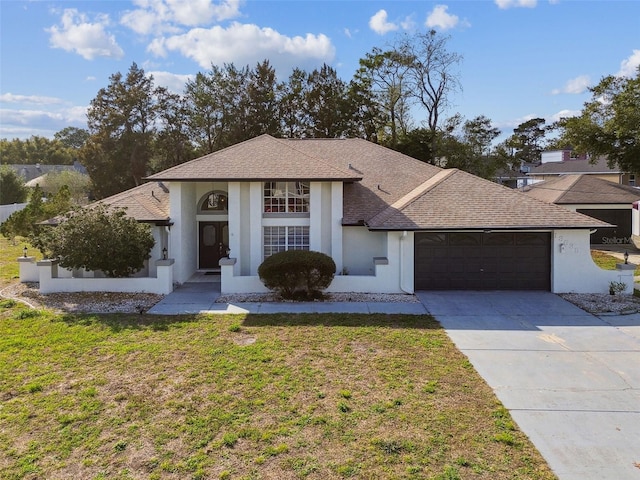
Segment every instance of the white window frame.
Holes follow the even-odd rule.
[[[263,259],[265,259],[273,254],[288,250],[310,250],[309,226],[296,226],[263,226]]]
[[[272,181],[263,183],[263,213],[267,215],[285,215],[290,216],[299,215],[308,216],[310,209],[310,183],[301,181]]]

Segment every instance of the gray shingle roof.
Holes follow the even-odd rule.
[[[568,204],[624,204],[629,205],[640,199],[640,189],[629,186],[619,184],[589,175],[564,175],[559,177],[533,184],[524,188],[523,192],[532,197],[551,203],[567,205]]]
[[[161,224],[169,221],[169,189],[161,182],[149,182],[90,204],[86,208],[102,203],[114,208],[125,208],[127,216],[134,218],[139,222],[150,223],[157,223]],[[65,215],[61,215],[41,222],[43,224],[56,225],[64,221]]]
[[[341,181],[358,180],[362,177],[350,169],[343,161],[338,168],[336,162],[318,155],[311,149],[298,149],[299,142],[289,140],[277,139],[268,135],[262,135],[257,137],[223,149],[152,175],[147,179],[166,181],[208,181],[212,180],[227,181],[272,180],[337,180]]]
[[[263,135],[148,177],[155,181],[251,181],[287,179],[343,182],[343,225],[367,225],[370,229],[393,230],[463,229],[517,229],[596,228],[608,226],[606,223],[530,197],[522,193],[455,169],[446,170],[417,160],[398,152],[361,139],[276,139],[267,135]],[[148,217],[147,221],[168,218],[168,197],[157,210],[150,207],[149,189],[143,196],[133,190],[102,200],[110,204],[129,207],[129,212],[137,218]]]
[[[373,218],[367,225],[372,229],[392,230],[503,229],[590,228],[608,227],[609,224],[530,197],[520,192],[497,184],[456,169],[443,171]]]
[[[617,168],[609,168],[606,157],[599,157],[593,162],[588,159],[573,159],[568,161],[543,163],[530,170],[529,175],[551,175],[574,174],[594,174],[603,173],[612,174],[623,173]]]

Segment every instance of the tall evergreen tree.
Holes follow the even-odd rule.
[[[94,193],[99,199],[119,192],[140,184],[143,177],[149,173],[149,164],[152,154],[157,108],[157,99],[152,77],[146,76],[144,70],[133,63],[125,77],[119,72],[110,76],[110,86],[102,88],[91,102],[87,113],[90,136],[81,151],[80,156],[92,180]]]

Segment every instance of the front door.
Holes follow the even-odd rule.
[[[199,222],[199,269],[211,269],[219,267],[219,260],[227,256],[228,240],[228,222]]]

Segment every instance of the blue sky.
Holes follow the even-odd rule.
[[[180,92],[186,80],[214,64],[233,63],[240,67],[268,59],[281,75],[287,77],[295,66],[309,71],[326,63],[334,67],[343,81],[351,80],[360,59],[374,47],[384,48],[400,33],[424,32],[432,28],[449,37],[449,49],[464,57],[458,71],[463,90],[451,98],[453,106],[444,116],[458,112],[468,119],[484,114],[507,136],[521,121],[540,116],[551,122],[563,115],[576,114],[590,97],[587,87],[596,84],[605,75],[631,75],[640,61],[640,1],[584,0],[363,1],[179,0],[89,1],[49,1],[1,0],[0,11],[0,138],[27,138],[33,134],[49,137],[66,126],[86,127],[85,110],[99,89],[108,85],[111,73],[126,72],[134,61],[154,78],[156,83]]]

